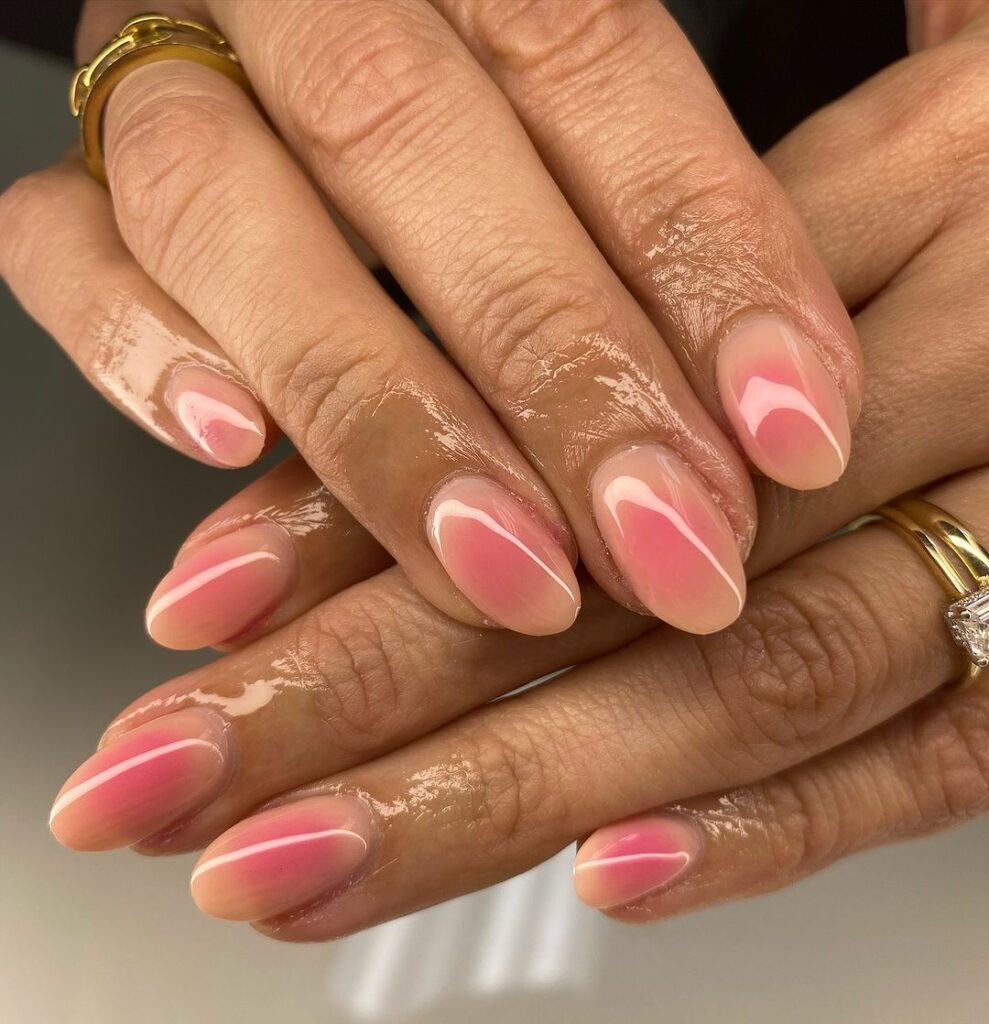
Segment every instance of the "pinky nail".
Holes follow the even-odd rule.
[[[506,628],[529,635],[546,635],[563,631],[572,625],[580,608],[579,585],[566,554],[544,525],[516,498],[494,481],[480,476],[460,476],[444,484],[433,499],[426,518],[430,544],[455,585],[484,614]]]
[[[206,849],[190,878],[193,898],[203,912],[221,919],[247,921],[263,920],[297,908],[332,891],[349,879],[365,862],[370,845],[372,824],[369,808],[359,799],[345,794],[307,798],[257,814],[229,830]]]
[[[55,799],[50,818],[50,830],[61,844],[77,850],[105,850],[134,845],[200,809],[220,792],[226,783],[229,759],[225,721],[213,712],[205,709],[187,709],[157,718],[126,733],[96,753],[71,775]]]
[[[293,541],[283,527],[274,523],[255,523],[223,535],[189,552],[161,581],[150,598],[146,613],[146,627],[152,638],[163,646],[175,649],[190,650],[226,641],[263,622],[295,587],[299,572],[298,559]]]
[[[669,886],[686,874],[696,864],[702,845],[701,832],[688,819],[673,815],[651,815],[605,827],[592,834],[578,852],[574,868],[574,883],[576,894],[586,904],[599,910],[627,904]]]
[[[843,474],[850,454],[850,429],[846,407],[835,382],[808,344],[789,323],[778,318],[766,316],[746,320],[729,333],[720,347],[717,364],[717,379],[724,409],[744,450],[755,465],[768,476],[786,486],[798,489],[813,489],[831,484]]]
[[[266,433],[264,416],[256,400],[245,388],[213,371],[202,367],[187,366],[178,370],[172,378],[166,393],[166,402],[181,426],[200,451],[212,462],[230,468],[247,466],[256,460],[264,448]]]

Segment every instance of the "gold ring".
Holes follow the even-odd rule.
[[[944,609],[944,617],[952,638],[966,653],[969,659],[965,675],[958,683],[967,686],[979,679],[989,664],[989,553],[967,527],[938,506],[919,499],[907,498],[880,507],[852,523],[848,529],[855,529],[872,522],[879,522],[904,536],[935,570],[946,591],[953,599]]]
[[[105,44],[91,61],[77,70],[71,82],[69,100],[73,115],[80,119],[83,149],[89,173],[101,184],[107,184],[102,148],[102,112],[113,89],[131,70],[146,63],[174,59],[192,60],[222,73],[251,95],[250,85],[237,56],[221,35],[199,23],[158,14],[143,14],[132,18]]]

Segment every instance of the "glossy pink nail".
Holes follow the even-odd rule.
[[[192,894],[200,909],[212,916],[230,920],[257,921],[295,909],[336,888],[352,876],[365,861],[370,845],[372,823],[369,809],[363,801],[347,795],[311,797],[266,811],[235,825],[206,849],[194,870],[191,881]]]
[[[671,815],[654,815],[627,821],[603,828],[592,834],[578,851],[574,868],[574,886],[578,898],[591,907],[602,909],[625,905],[670,885],[685,874],[696,862],[702,847],[702,834],[687,818]]]
[[[566,553],[532,512],[504,488],[488,478],[464,475],[444,483],[434,498],[428,511],[427,526],[431,546],[456,586],[483,613],[502,626],[528,635],[545,635],[562,631],[572,626],[580,607],[579,587]]]
[[[194,366],[180,368],[173,376],[166,393],[166,402],[178,421],[195,444],[211,461],[230,468],[247,466],[257,459],[264,447],[266,433],[264,417],[258,403],[245,388],[211,370]]]
[[[257,523],[233,531],[190,551],[162,580],[151,596],[146,613],[146,627],[155,642],[174,649],[194,649],[226,641],[262,623],[291,591],[297,582],[299,569],[295,547],[285,528],[273,523]]]
[[[661,445],[642,445],[624,450],[600,465],[592,480],[592,500],[599,529],[614,559],[635,595],[654,615],[681,629],[696,633],[710,633],[726,627],[737,617],[744,603],[745,581],[738,545],[726,519],[706,489],[674,451]]]
[[[850,429],[846,407],[834,380],[807,343],[790,324],[778,318],[766,316],[746,320],[729,333],[720,347],[717,364],[717,378],[723,406],[747,455],[760,470],[783,485],[799,489],[813,489],[831,484],[843,474],[850,452]]]
[[[133,845],[200,809],[224,787],[227,776],[228,753],[225,721],[206,709],[187,709],[157,718],[127,733],[93,755],[71,775],[58,794],[51,812],[50,827],[55,838],[63,845],[80,850],[106,850]]]

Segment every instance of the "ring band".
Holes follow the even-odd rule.
[[[107,184],[102,148],[102,112],[113,89],[128,73],[141,65],[162,60],[181,59],[197,62],[222,73],[251,95],[250,85],[237,56],[221,35],[199,23],[158,14],[144,14],[132,18],[105,44],[91,61],[77,70],[70,85],[69,102],[73,115],[80,120],[83,150],[89,172],[101,184]]]
[[[989,665],[989,553],[967,527],[937,505],[918,499],[907,498],[878,508],[854,522],[848,529],[856,529],[871,522],[879,522],[904,536],[935,570],[949,596],[954,599],[944,608],[944,617],[952,638],[966,653],[969,659],[966,672],[958,684],[966,686],[977,681]]]

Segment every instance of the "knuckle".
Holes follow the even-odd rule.
[[[475,770],[475,823],[489,843],[505,855],[520,847],[529,849],[550,838],[568,813],[563,796],[551,769],[552,741],[541,731],[538,735],[529,729],[507,732],[489,727],[475,727],[469,744],[470,760]]]
[[[834,858],[840,843],[841,818],[832,793],[809,773],[805,773],[798,783],[797,776],[777,775],[757,787],[760,816],[770,861],[771,877],[793,879],[820,869]]]
[[[870,682],[883,677],[889,659],[886,635],[868,600],[850,582],[821,570],[816,572],[814,588],[807,588],[802,576],[778,571],[771,585],[764,585],[738,622],[716,638],[710,646],[699,646],[705,660],[707,681],[747,749],[770,764],[777,762],[781,749],[813,752],[832,734],[868,713]]]
[[[576,274],[570,276],[537,258],[526,260],[513,260],[514,268],[478,274],[478,293],[464,305],[471,313],[464,332],[467,374],[483,381],[486,391],[508,403],[522,395],[530,396],[533,381],[543,382],[543,386],[562,383],[564,369],[583,363],[580,340],[586,338],[588,351],[593,348],[592,339],[604,332],[612,318],[599,289]]]
[[[947,700],[930,715],[921,720],[906,741],[920,820],[926,828],[943,827],[989,810],[989,695],[977,693],[959,700]]]
[[[361,18],[348,20],[343,27],[327,11],[325,32],[308,32],[293,60],[301,71],[285,82],[283,98],[293,129],[306,151],[337,164],[364,165],[368,158],[390,151],[396,154],[417,135],[424,132],[437,133],[458,104],[461,91],[454,82],[464,78],[458,57],[426,21],[389,6],[369,5]]]
[[[381,747],[397,731],[404,716],[403,665],[409,656],[401,632],[390,629],[390,611],[386,604],[365,594],[361,600],[348,603],[345,611],[338,607],[320,622],[314,637],[310,640],[320,671],[310,692],[316,717],[330,733],[338,749],[351,756],[364,755]]]
[[[612,219],[630,261],[629,274],[650,294],[704,296],[709,304],[734,303],[734,296],[751,295],[754,289],[771,295],[780,288],[766,271],[766,254],[778,251],[788,237],[787,225],[782,223],[776,193],[763,175],[744,172],[712,175],[708,161],[693,160],[669,166],[647,166],[641,172],[630,166],[626,179],[613,195]]]
[[[238,116],[202,79],[204,69],[191,65],[171,71],[168,80],[137,81],[109,125],[107,156],[113,196],[124,236],[138,240],[142,261],[154,271],[172,252],[189,256],[189,247],[203,244],[203,225],[226,215],[230,196],[228,167],[234,165],[222,156],[234,148],[232,137]]]
[[[639,4],[625,0],[586,0],[579,4],[562,4],[549,0],[521,0],[507,5],[501,0],[483,0],[468,6],[471,32],[488,52],[512,71],[521,72],[537,71],[543,77],[567,79],[589,68],[612,62],[606,59],[624,53],[641,38],[641,21]]]
[[[280,411],[294,440],[309,462],[325,471],[361,436],[361,427],[371,424],[373,411],[393,389],[392,382],[399,372],[380,350],[356,336],[352,343],[342,342],[345,332],[331,338],[324,334],[317,335],[292,352],[289,364],[276,336],[269,341],[257,340],[250,354],[257,386],[269,406]]]

